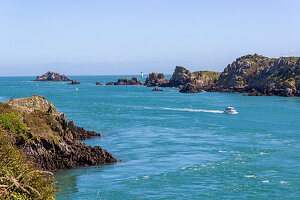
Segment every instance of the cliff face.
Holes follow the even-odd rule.
[[[2,106],[6,105],[5,109],[2,109],[2,112],[9,113],[14,113],[20,117],[20,121],[25,124],[26,128],[24,130],[14,134],[15,144],[18,148],[24,152],[26,156],[38,166],[44,169],[59,169],[72,168],[78,166],[83,166],[96,165],[116,162],[117,160],[105,150],[98,146],[92,147],[85,144],[80,141],[86,139],[96,136],[100,136],[100,134],[93,131],[88,131],[80,127],[77,127],[73,121],[68,122],[66,116],[62,113],[58,113],[53,104],[49,102],[43,97],[35,95],[31,97],[11,100],[3,103]]]
[[[212,88],[212,90],[234,92],[234,91],[241,92],[247,92],[251,95],[267,95],[290,96],[300,96],[300,57],[292,57],[270,58],[262,56],[256,54],[252,55],[243,56],[237,59],[233,63],[228,65],[221,74],[218,80],[218,82],[215,88]]]
[[[72,81],[71,79],[64,75],[61,75],[57,73],[49,71],[49,72],[46,73],[41,76],[37,76],[35,80],[33,81]]]

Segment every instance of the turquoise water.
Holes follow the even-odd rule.
[[[0,77],[0,101],[6,100],[13,96],[18,97],[25,97],[37,94],[45,96],[48,100],[53,102],[58,110],[65,113],[69,120],[74,120],[76,124],[90,130],[101,132],[105,137],[91,139],[84,142],[90,145],[99,145],[107,150],[121,162],[111,165],[87,167],[58,171],[56,179],[61,190],[57,196],[57,200],[78,199],[258,199],[300,199],[300,98],[270,97],[249,97],[238,94],[213,93],[187,94],[178,93],[178,89],[166,88],[164,92],[152,92],[150,88],[135,86],[95,86],[96,81],[106,82],[115,81],[122,76],[83,76],[81,77],[71,77],[83,83],[79,85],[68,85],[63,82],[29,82],[35,77]],[[235,115],[230,115],[219,113],[227,106],[234,106],[239,113]]]

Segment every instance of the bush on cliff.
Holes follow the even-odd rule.
[[[16,134],[22,135],[26,135],[27,128],[18,115],[12,112],[6,112],[5,113],[3,109],[0,115],[0,199],[17,199],[21,200],[40,199],[54,199],[54,196],[56,188],[54,188],[54,181],[52,173],[35,168],[31,162],[27,160],[23,153],[17,149],[18,148],[14,145],[14,141]]]

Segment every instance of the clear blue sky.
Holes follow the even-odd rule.
[[[176,65],[181,65],[193,70],[213,70],[222,71],[226,65],[242,55],[256,53],[272,57],[289,56],[300,56],[300,0],[294,0],[102,0],[0,0],[0,76],[15,75],[38,75],[50,70],[72,75],[139,74],[141,70],[147,73],[154,71],[172,73]]]

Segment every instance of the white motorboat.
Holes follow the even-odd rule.
[[[234,107],[227,107],[224,111],[224,113],[229,114],[237,114],[238,113],[235,109]]]

